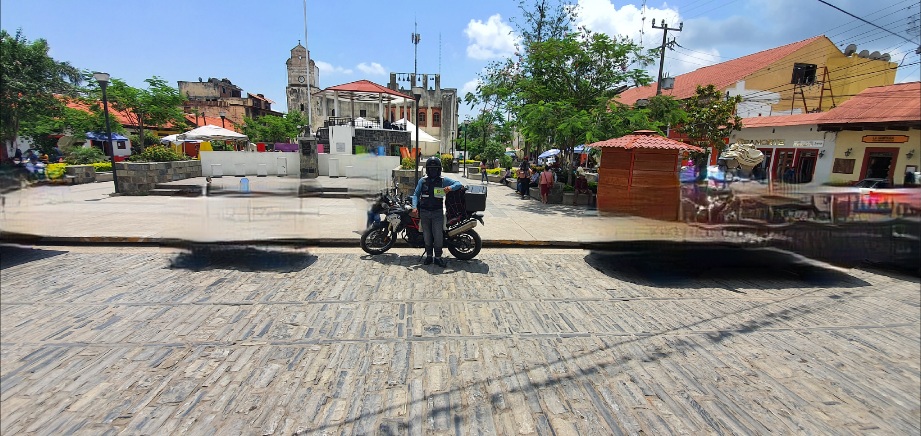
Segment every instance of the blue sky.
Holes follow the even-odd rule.
[[[28,39],[44,38],[50,42],[52,56],[82,69],[103,71],[141,87],[144,79],[157,74],[171,82],[211,77],[228,78],[246,92],[261,93],[276,102],[274,109],[286,111],[284,93],[287,78],[285,64],[291,48],[304,38],[303,0],[239,0],[217,1],[175,0],[97,0],[80,2],[61,0],[4,0],[0,6],[0,26],[11,33],[20,27]],[[681,47],[667,53],[665,70],[674,76],[700,67],[823,34],[843,49],[848,43],[856,43],[859,49],[892,53],[893,62],[904,62],[897,75],[896,82],[921,80],[920,56],[914,53],[921,39],[918,28],[909,29],[920,8],[916,0],[826,0],[835,5],[915,42],[910,42],[848,16],[815,0],[681,0],[670,2],[648,1],[644,15],[642,1],[581,0],[579,23],[599,32],[628,35],[639,41],[643,15],[646,19],[642,44],[650,48],[661,43],[661,30],[651,29],[651,19],[667,19],[671,27],[683,20],[684,31],[671,33]],[[410,37],[416,20],[422,39],[417,51],[419,73],[442,73],[442,87],[456,87],[463,92],[474,88],[476,76],[488,62],[512,52],[515,38],[510,20],[520,16],[517,0],[481,1],[321,1],[308,0],[308,40],[311,57],[321,66],[320,87],[326,87],[365,78],[386,86],[390,72],[412,72],[413,48]],[[462,118],[470,109],[462,106]],[[656,66],[649,68],[654,77]]]

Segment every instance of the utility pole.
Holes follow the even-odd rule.
[[[310,90],[311,82],[311,74],[309,48],[307,37],[307,1],[303,0],[304,12],[304,39],[306,55],[307,85],[307,110],[308,134],[312,129],[312,112],[311,89]]]
[[[652,19],[652,28],[663,30],[662,43],[661,47],[659,71],[658,74],[656,95],[661,95],[665,51],[667,43],[667,33],[669,30],[676,31],[681,31],[683,28],[683,22],[679,24],[679,28],[669,28],[667,24],[663,19],[661,26],[656,26],[656,20]]]

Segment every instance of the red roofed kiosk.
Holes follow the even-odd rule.
[[[674,221],[679,220],[680,196],[680,183],[679,179],[680,155],[688,151],[703,152],[701,148],[663,137],[653,131],[641,130],[620,138],[611,139],[594,143],[587,146],[601,148],[602,152],[597,191],[597,205],[599,212],[629,213],[633,215],[656,219]]]

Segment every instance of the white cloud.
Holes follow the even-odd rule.
[[[458,98],[463,99],[467,93],[474,93],[479,83],[479,79],[474,79],[465,83],[458,94]]]
[[[512,28],[504,22],[500,14],[496,14],[489,17],[485,23],[479,20],[471,20],[464,31],[469,41],[467,48],[467,56],[474,59],[483,60],[498,58],[508,56],[514,53],[516,43],[518,39],[512,32]]]
[[[633,4],[627,4],[619,9],[608,0],[579,0],[577,7],[577,24],[586,27],[592,31],[604,33],[611,36],[627,36],[637,43],[641,42],[641,29],[643,30],[642,45],[647,48],[661,45],[661,30],[652,29],[652,19],[656,20],[657,24],[665,20],[669,27],[676,27],[681,20],[678,11],[665,5],[663,9],[647,7],[645,14],[646,19],[642,21],[643,11]]]
[[[332,64],[322,61],[314,61],[317,67],[321,73],[332,74],[338,73],[348,75],[352,74],[354,70],[344,68],[340,66],[333,66]]]
[[[380,64],[373,61],[370,65],[365,63],[361,63],[357,65],[357,69],[368,75],[387,75],[387,70]]]

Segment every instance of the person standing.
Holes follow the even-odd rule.
[[[517,176],[519,188],[519,192],[521,195],[521,199],[525,199],[529,195],[531,170],[528,162],[523,162],[518,172]]]
[[[542,203],[547,204],[548,200],[549,194],[554,184],[554,175],[549,166],[548,165],[540,175],[539,181],[539,185],[541,200]]]
[[[488,183],[487,172],[486,160],[481,160],[479,168],[480,168],[481,178],[481,183],[486,184]]]
[[[441,177],[442,168],[440,158],[432,157],[425,162],[426,177],[420,179],[412,197],[412,214],[420,216],[420,229],[423,233],[425,248],[425,258],[422,264],[429,265],[434,261],[437,265],[443,268],[447,265],[442,256],[443,252],[443,234],[445,221],[444,212],[444,200],[445,194],[463,187],[460,182]]]

